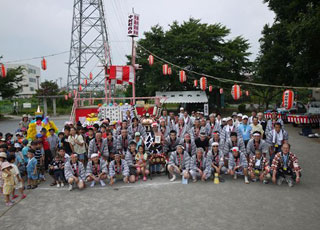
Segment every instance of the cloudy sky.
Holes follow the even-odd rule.
[[[140,36],[152,26],[158,24],[167,29],[169,24],[176,20],[180,22],[187,20],[191,17],[197,18],[207,23],[221,23],[231,29],[231,38],[240,35],[248,39],[251,45],[250,51],[253,53],[251,59],[255,58],[259,50],[259,45],[258,41],[261,36],[261,30],[266,23],[272,24],[274,15],[263,2],[263,0],[104,0],[106,13],[105,11],[111,49],[111,53],[113,64],[124,64],[126,60],[125,55],[131,53],[131,45],[130,40],[126,35],[127,27],[126,29],[127,17],[133,7],[136,13],[140,14]],[[40,56],[67,51],[70,47],[72,15],[73,11],[73,0],[0,0],[0,56],[3,55],[2,62],[17,60]],[[53,80],[62,77],[65,84],[67,80],[67,65],[65,64],[68,60],[70,54],[66,53],[58,56],[47,58],[48,66],[48,70],[41,73],[42,82],[45,79]],[[26,62],[40,67],[40,60],[26,61]]]

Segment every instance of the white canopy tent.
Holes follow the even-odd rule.
[[[160,102],[165,104],[174,103],[180,104],[185,103],[208,103],[208,98],[205,91],[175,91],[161,92],[157,91],[156,93],[156,97],[165,97],[161,99]]]

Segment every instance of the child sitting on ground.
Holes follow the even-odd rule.
[[[37,172],[37,160],[34,155],[35,153],[35,151],[31,149],[29,149],[28,152],[28,158],[29,160],[27,166],[28,184],[27,189],[33,189],[37,188],[37,185],[36,185],[38,177]]]
[[[136,169],[137,173],[136,180],[138,179],[140,173],[141,174],[143,175],[143,181],[146,181],[147,179],[146,174],[147,176],[149,172],[148,171],[146,168],[147,166],[147,160],[148,156],[147,153],[144,152],[144,146],[142,145],[140,145],[138,149],[138,152],[135,157],[136,161]]]
[[[60,187],[64,187],[64,182],[63,184],[64,178],[64,163],[61,159],[60,155],[56,155],[53,161],[52,162],[49,166],[49,167],[51,171],[52,169],[55,181],[55,182],[58,188]]]
[[[24,182],[20,174],[20,172],[18,168],[15,164],[16,157],[13,155],[12,155],[7,158],[7,159],[9,163],[11,163],[12,168],[11,172],[13,173],[15,184],[15,186],[12,192],[12,198],[13,200],[19,197],[17,196],[19,195],[15,195],[15,189],[19,189],[21,195],[21,199],[27,198],[26,197],[26,195],[24,193]]]
[[[5,197],[6,206],[11,206],[13,205],[13,201],[10,200],[10,195],[12,192],[14,188],[15,183],[14,180],[14,176],[12,172],[11,171],[12,167],[10,163],[9,162],[5,162],[3,163],[2,164],[2,177],[4,182],[3,189],[3,193]]]

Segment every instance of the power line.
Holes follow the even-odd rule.
[[[7,61],[3,63],[6,64],[18,62],[28,61],[32,60],[41,59],[45,57],[51,57],[61,55],[67,53],[69,53],[69,49],[68,51],[65,51],[57,53],[46,55],[37,57],[22,59]]]
[[[170,62],[160,57],[153,53],[152,52],[141,45],[137,43],[137,47],[138,46],[144,50],[146,52],[152,55],[163,63],[170,64],[171,66],[199,76],[203,76],[209,78],[222,82],[227,83],[236,83],[250,85],[262,87],[284,88],[295,89],[300,89],[319,90],[320,88],[318,87],[300,87],[294,86],[278,85],[274,85],[258,83],[251,82],[245,81],[241,81],[229,79],[220,78],[216,77],[210,75],[197,72],[180,66]]]

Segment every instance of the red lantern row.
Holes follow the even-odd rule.
[[[168,67],[169,69],[168,64],[164,64],[162,67],[163,73],[163,75],[168,75]]]
[[[6,69],[4,65],[5,64],[1,64],[1,75],[3,78],[6,77]]]
[[[283,94],[282,101],[282,103],[283,107],[287,109],[288,110],[292,108],[294,100],[294,92],[291,90],[285,90]]]
[[[207,79],[205,77],[201,77],[200,80],[200,89],[204,90],[202,91],[206,90],[207,86]]]
[[[194,80],[194,87],[197,87],[198,85],[198,81],[196,80]]]
[[[187,82],[185,81],[187,80],[185,71],[181,70],[179,73],[179,78],[181,83]]]
[[[149,55],[148,59],[150,67],[151,66],[154,64],[154,57],[151,55]]]
[[[240,86],[236,84],[232,86],[231,94],[234,100],[238,100],[241,96],[242,93],[241,92]]]
[[[41,64],[42,70],[46,70],[47,69],[47,65],[46,60],[44,57],[41,61]]]

